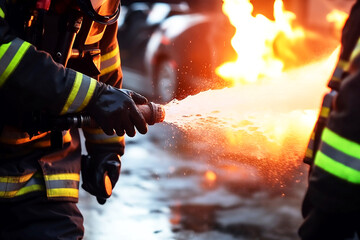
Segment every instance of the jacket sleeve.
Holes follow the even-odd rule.
[[[79,112],[86,107],[94,93],[96,86],[96,80],[70,69],[65,68],[61,65],[54,62],[50,55],[42,51],[38,51],[35,47],[12,34],[9,26],[6,21],[6,10],[4,6],[0,4],[0,100],[0,106],[5,105],[19,111],[44,111],[55,115]]]
[[[101,55],[101,68],[100,81],[116,87],[121,89],[122,83],[122,73],[120,63],[120,56],[118,43],[117,38],[117,23],[114,23],[106,28],[104,35],[100,43]],[[107,152],[116,153],[120,155],[120,156],[124,154],[125,143],[124,136],[119,136],[115,135],[109,136],[104,133],[101,129],[91,128],[83,128],[84,135],[86,139],[85,143],[88,153],[91,155],[102,152]]]
[[[322,134],[319,149],[316,154],[313,168],[309,180],[308,194],[314,206],[328,212],[330,211],[337,212],[348,212],[360,210],[360,110],[359,112],[360,104],[360,73],[358,72],[348,76],[343,81],[335,101],[335,108],[330,115],[329,121]]]

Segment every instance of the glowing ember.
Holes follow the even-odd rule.
[[[205,176],[205,177],[207,180],[212,182],[216,180],[217,176],[216,175],[213,171],[208,171],[210,170],[206,171]]]
[[[231,22],[236,28],[236,33],[232,40],[232,45],[238,54],[238,59],[234,62],[228,62],[221,66],[217,70],[217,74],[227,80],[232,81],[236,84],[254,82],[263,77],[279,77],[284,69],[284,63],[276,55],[274,47],[275,42],[285,38],[280,44],[283,52],[287,46],[296,40],[305,36],[304,31],[300,28],[293,27],[291,23],[295,19],[295,15],[289,11],[285,11],[281,0],[276,0],[274,4],[274,15],[275,21],[272,21],[260,14],[252,17],[253,7],[249,0],[224,0],[223,9],[224,13],[228,15]]]

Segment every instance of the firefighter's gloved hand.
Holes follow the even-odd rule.
[[[86,110],[95,120],[107,135],[113,135],[115,130],[116,134],[120,136],[124,135],[125,131],[128,136],[133,137],[135,134],[135,127],[140,133],[145,134],[147,131],[147,124],[143,116],[136,106],[136,104],[144,104],[148,102],[146,98],[135,92],[130,90],[120,89],[98,82],[94,95]]]
[[[113,153],[98,153],[100,154],[87,155],[83,155],[81,163],[82,178],[83,182],[82,184],[82,188],[91,194],[96,196],[97,200],[100,204],[104,204],[107,198],[111,196],[113,188],[118,180],[120,173],[121,166],[120,155]]]

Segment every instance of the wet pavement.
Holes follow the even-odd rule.
[[[302,221],[300,210],[302,200],[306,186],[306,167],[299,163],[298,167],[273,175],[274,168],[269,166],[268,174],[264,173],[267,167],[259,167],[251,164],[251,161],[243,161],[239,155],[219,154],[219,149],[213,149],[201,140],[190,138],[180,130],[168,124],[161,123],[150,127],[148,134],[144,135],[137,134],[134,138],[127,138],[126,152],[122,159],[122,171],[119,181],[114,190],[113,195],[103,206],[98,205],[95,198],[83,191],[80,192],[80,201],[79,206],[85,218],[85,240],[114,239],[170,239],[185,240],[192,239],[196,240],[215,239],[227,240],[238,239],[263,239],[267,240],[292,239],[298,239],[297,230]],[[296,160],[301,163],[301,158]]]

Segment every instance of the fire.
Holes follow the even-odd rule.
[[[348,14],[342,11],[335,9],[334,9],[328,14],[327,14],[326,18],[328,22],[334,23],[335,29],[338,31],[340,31],[343,27],[344,26],[346,21],[348,17]]]
[[[165,106],[166,113],[165,122],[173,124],[184,131],[189,139],[187,145],[193,143],[196,153],[203,151],[215,162],[220,159],[229,159],[242,162],[256,168],[263,176],[268,176],[270,181],[293,176],[293,171],[298,168],[304,155],[311,132],[317,118],[323,95],[329,90],[326,86],[338,59],[340,46],[334,51],[333,47],[325,46],[327,41],[316,36],[322,47],[329,52],[323,59],[309,50],[312,61],[305,64],[302,52],[309,49],[314,44],[304,45],[304,38],[309,38],[306,31],[299,27],[294,27],[292,22],[295,18],[294,14],[285,10],[281,0],[276,0],[274,6],[274,22],[261,15],[252,16],[253,7],[248,0],[224,0],[223,11],[228,15],[231,22],[236,28],[236,33],[232,40],[232,44],[238,55],[236,62],[227,62],[218,68],[217,72],[221,77],[234,82],[234,87],[207,91],[194,96],[190,96],[180,101],[175,100]],[[206,178],[212,178],[212,174],[206,172]],[[288,68],[290,62],[298,63]]]
[[[232,40],[232,45],[238,54],[236,62],[228,62],[219,67],[216,71],[218,75],[227,80],[232,81],[236,84],[252,83],[264,77],[271,77],[269,78],[279,77],[284,69],[284,64],[275,52],[274,45],[284,37],[287,41],[281,41],[281,48],[286,49],[286,44],[290,44],[298,39],[304,38],[305,34],[302,28],[293,26],[292,22],[296,17],[294,13],[284,10],[283,4],[282,0],[276,0],[274,3],[274,21],[270,20],[263,15],[259,14],[254,17],[252,15],[253,7],[249,0],[225,0],[223,6],[223,10],[228,16],[232,25],[236,26],[236,32]]]
[[[274,81],[269,81],[265,84],[238,86],[223,89],[206,91],[179,101],[175,100],[164,106],[166,113],[165,121],[176,126],[185,133],[186,146],[194,148],[194,152],[198,154],[202,152],[209,155],[211,159],[215,162],[223,158],[239,161],[254,166],[265,175],[271,175],[273,180],[282,176],[291,176],[291,172],[298,168],[304,155],[308,141],[318,115],[318,111],[324,93],[328,91],[326,85],[338,58],[339,48],[329,58],[285,73]]]

